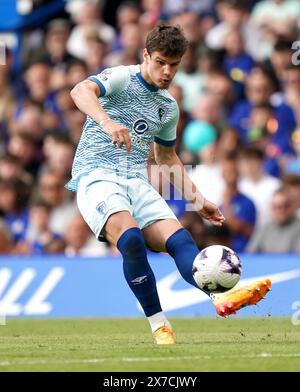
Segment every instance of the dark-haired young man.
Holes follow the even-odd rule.
[[[93,76],[75,86],[71,94],[78,108],[88,116],[75,157],[72,174],[72,179],[68,184],[69,189],[77,191],[78,206],[84,218],[99,239],[104,238],[117,246],[123,257],[123,267],[126,280],[142,307],[150,323],[154,340],[158,344],[175,344],[175,339],[170,325],[162,311],[157,291],[155,278],[147,259],[146,247],[156,251],[167,251],[174,259],[177,267],[183,278],[193,286],[198,287],[193,278],[192,269],[193,261],[198,253],[198,248],[188,232],[184,230],[164,200],[148,182],[146,169],[149,151],[153,140],[156,161],[169,176],[171,181],[201,216],[217,225],[222,225],[224,218],[216,206],[205,199],[188,177],[182,164],[175,151],[178,106],[167,90],[177,70],[188,43],[179,27],[158,24],[148,35],[143,55],[143,64],[128,67],[122,66],[107,69],[97,76]],[[265,295],[270,282],[263,281],[242,291],[243,295],[234,293],[215,302],[216,309],[223,316],[233,313],[242,306],[256,302]],[[258,296],[257,288],[261,289]]]

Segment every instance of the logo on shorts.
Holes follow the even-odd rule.
[[[103,201],[101,201],[96,207],[97,211],[103,214],[105,211],[106,207],[106,203]]]
[[[147,121],[142,119],[136,120],[133,126],[133,129],[136,133],[140,135],[147,131],[149,127]]]

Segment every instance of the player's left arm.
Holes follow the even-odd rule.
[[[175,146],[166,146],[158,143],[154,143],[154,150],[155,160],[162,172],[168,179],[184,197],[193,206],[200,216],[208,220],[215,225],[220,226],[222,225],[225,219],[224,217],[216,205],[206,200],[189,177],[184,167],[175,150]]]

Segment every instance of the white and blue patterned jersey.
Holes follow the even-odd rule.
[[[141,74],[139,65],[136,66],[119,66],[107,69],[98,75],[92,76],[87,79],[98,84],[101,92],[99,99],[101,105],[112,120],[127,127],[131,138],[132,145],[130,153],[127,154],[125,144],[121,149],[112,144],[112,139],[110,135],[106,134],[100,125],[88,116],[84,125],[82,134],[76,152],[72,169],[72,178],[65,187],[76,192],[79,176],[98,168],[104,168],[111,169],[127,177],[132,176],[147,178],[147,162],[151,147],[152,141],[167,146],[174,146],[176,142],[176,130],[179,114],[178,106],[174,98],[165,90],[158,89],[145,81]]]

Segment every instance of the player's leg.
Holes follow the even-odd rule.
[[[163,219],[155,222],[144,229],[143,232],[146,243],[149,248],[158,251],[168,252],[173,258],[180,273],[185,280],[192,285],[199,288],[193,277],[192,270],[193,262],[199,251],[198,247],[188,231],[182,227],[182,226],[176,219]]]
[[[156,280],[147,258],[147,251],[143,235],[136,222],[128,211],[122,211],[113,214],[109,217],[104,227],[103,234],[108,241],[116,245],[123,257],[123,269],[125,278],[130,288],[141,305],[150,324],[153,334],[155,342],[159,344],[172,344],[176,342],[170,330],[171,326],[162,311],[157,291]]]
[[[104,227],[104,234],[108,241],[116,245],[123,257],[123,265],[124,275],[129,286],[135,295],[142,307],[147,317],[161,311],[161,308],[156,287],[156,283],[154,275],[147,258],[147,251],[143,235],[136,222],[128,211],[122,211],[113,214],[109,217]]]
[[[159,221],[163,222],[163,233],[169,237],[179,230],[187,233],[187,238],[184,240],[186,253],[189,249],[188,238],[193,245],[194,244],[189,234],[184,230],[183,230],[176,217],[162,198],[147,182],[137,179],[132,179],[129,189],[130,198],[134,207],[133,214],[139,225],[143,229],[143,233],[147,238],[147,245],[152,249],[158,251],[165,251],[165,238],[160,235],[160,230],[156,231],[155,222]],[[164,342],[173,342],[174,338],[170,324],[166,321],[166,317],[161,311],[148,317],[153,333],[154,339],[157,343]],[[196,284],[193,280],[191,268],[187,267],[186,260],[187,258],[185,254],[183,264],[177,257],[179,269],[187,280],[193,284]],[[190,259],[193,260],[195,256],[193,255],[198,253],[197,247],[195,252],[193,248],[193,254]],[[152,229],[148,229],[151,225]],[[183,257],[180,258],[183,262]],[[159,325],[160,327],[155,330]]]

